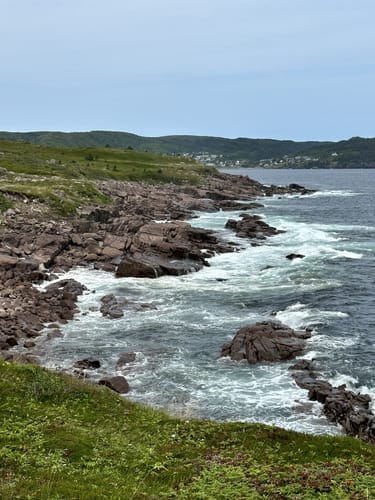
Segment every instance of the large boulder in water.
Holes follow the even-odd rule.
[[[232,360],[239,361],[245,359],[251,364],[263,361],[277,361],[291,359],[302,352],[305,346],[305,341],[310,335],[305,332],[298,332],[278,322],[261,322],[254,325],[241,328],[230,343],[224,345],[221,352],[221,356],[229,356]]]
[[[247,214],[243,214],[239,220],[229,219],[226,224],[225,227],[234,231],[236,236],[244,238],[257,239],[264,239],[268,236],[272,236],[284,232],[273,227],[262,221],[260,216],[256,215]]]

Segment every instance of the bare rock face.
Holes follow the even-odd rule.
[[[76,218],[56,218],[46,205],[35,200],[31,203],[22,196],[20,208],[11,209],[1,216],[0,249],[0,348],[4,355],[10,356],[11,342],[31,346],[33,338],[38,336],[46,323],[64,323],[72,319],[76,308],[77,297],[82,290],[71,282],[53,284],[44,292],[34,287],[33,283],[54,279],[53,273],[66,271],[78,265],[90,266],[112,272],[117,272],[117,276],[154,277],[165,275],[179,275],[197,271],[209,265],[208,259],[217,253],[236,251],[238,245],[221,240],[213,231],[193,227],[181,220],[194,216],[193,211],[200,210],[210,211],[254,208],[254,197],[294,192],[304,194],[304,187],[293,185],[287,188],[265,186],[244,176],[234,176],[226,174],[215,174],[206,178],[203,184],[196,186],[164,184],[158,185],[110,180],[97,182],[98,188],[113,200],[113,206],[88,205],[80,208]],[[244,216],[238,228],[239,233],[259,239],[274,232],[255,216]],[[116,298],[108,307],[108,316],[123,314],[123,308],[135,308],[139,306],[130,302],[122,303]],[[60,334],[56,329],[49,333],[48,339]],[[154,220],[174,220],[161,225]],[[237,201],[246,200],[246,204]]]
[[[48,286],[45,292],[38,290],[28,281],[22,281],[22,276],[5,280],[0,288],[0,330],[10,348],[21,338],[32,338],[38,336],[45,323],[57,322],[63,323],[72,318],[77,309],[76,304],[78,296],[82,293],[85,287],[74,280],[61,280]],[[1,342],[2,349],[7,348]]]
[[[225,227],[234,231],[236,236],[244,238],[263,240],[267,237],[282,233],[283,231],[277,229],[269,225],[261,220],[260,216],[248,214],[243,214],[240,220],[235,220],[231,219],[227,221]]]
[[[15,275],[21,275],[25,276],[38,271],[39,267],[39,262],[34,259],[30,257],[22,257],[12,256],[5,254],[0,253],[0,267],[1,273],[7,273],[7,277],[11,278]]]
[[[329,421],[341,425],[346,434],[356,437],[375,445],[375,416],[370,409],[371,396],[364,394],[357,394],[352,391],[346,389],[345,385],[337,387],[332,386],[329,382],[318,379],[314,367],[305,365],[296,368],[301,371],[295,373],[293,377],[297,385],[302,388],[308,390],[308,396],[310,400],[320,402],[323,406],[323,412]]]
[[[78,296],[82,294],[86,287],[73,279],[64,279],[47,286],[44,298],[48,300],[51,305],[55,305],[58,310],[59,317],[66,321],[72,319],[77,309],[76,304]]]
[[[264,361],[277,361],[291,359],[302,352],[305,346],[305,341],[310,335],[305,332],[298,332],[278,322],[263,322],[250,326],[241,328],[230,343],[224,345],[221,352],[221,356],[229,356],[232,360],[237,361],[245,359],[251,364]]]
[[[156,262],[146,262],[145,258],[134,256],[136,257],[125,256],[117,268],[116,273],[116,277],[125,277],[148,278],[154,278],[158,277],[160,272],[160,268]]]
[[[129,385],[125,377],[121,376],[116,376],[112,377],[106,378],[100,380],[98,384],[103,385],[118,393],[123,394],[128,393],[129,391]]]
[[[129,249],[118,266],[116,274],[119,277],[141,277],[154,278],[165,275],[180,275],[199,270],[208,265],[207,257],[211,256],[216,252],[233,251],[234,246],[220,241],[212,231],[193,227],[185,222],[175,221],[164,223],[148,223],[140,227],[132,239]]]

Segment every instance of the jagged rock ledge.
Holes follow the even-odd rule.
[[[320,402],[323,406],[323,413],[329,421],[341,425],[344,431],[347,435],[360,438],[362,440],[375,445],[375,416],[370,408],[371,398],[368,394],[357,394],[347,389],[345,384],[338,387],[332,386],[329,382],[319,379],[315,366],[311,362],[305,361],[289,368],[295,371],[293,377],[297,385],[302,388],[308,390],[308,396],[310,400]]]

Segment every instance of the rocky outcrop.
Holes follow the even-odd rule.
[[[337,387],[332,386],[329,382],[319,379],[314,366],[308,362],[306,364],[291,368],[298,370],[293,376],[298,386],[304,389],[308,390],[308,396],[310,400],[320,402],[323,406],[323,413],[327,418],[331,422],[341,425],[346,434],[352,436],[356,437],[375,445],[375,416],[370,409],[371,396],[364,394],[357,394],[347,389],[345,385]]]
[[[76,304],[78,297],[83,291],[85,287],[74,280],[61,280],[46,287],[45,291],[38,290],[29,282],[19,277],[5,280],[0,290],[0,330],[2,335],[0,345],[1,350],[7,349],[20,343],[20,339],[31,339],[39,335],[45,324],[54,322],[63,323],[72,318],[76,310]]]
[[[228,356],[235,361],[240,361],[245,359],[251,364],[264,361],[270,362],[291,359],[302,352],[305,347],[305,340],[311,336],[307,331],[298,332],[278,322],[261,322],[254,325],[241,328],[236,334],[231,342],[226,344],[222,347],[221,356]]]
[[[262,221],[260,216],[247,214],[242,214],[240,219],[238,220],[229,219],[226,224],[225,227],[234,231],[237,237],[246,238],[254,240],[264,240],[266,237],[275,235],[284,232],[273,227]]]
[[[209,264],[206,258],[212,256],[215,252],[234,251],[235,245],[223,242],[211,231],[193,227],[185,222],[175,221],[163,223],[149,223],[142,226],[135,234],[128,250],[118,266],[116,274],[119,277],[141,277],[154,278],[165,275],[181,275],[200,270]]]
[[[309,189],[305,188],[305,187],[295,183],[291,183],[286,189],[292,194],[295,194],[306,195],[312,194],[316,191]]]
[[[234,246],[223,242],[211,232],[187,226],[173,226],[174,222],[193,217],[195,211],[244,210],[260,206],[253,201],[255,196],[261,197],[290,192],[303,192],[303,188],[294,185],[289,188],[272,186],[267,187],[244,176],[233,176],[226,174],[215,174],[199,186],[155,185],[107,180],[98,182],[98,187],[114,201],[112,207],[88,206],[81,209],[76,219],[56,219],[46,212],[45,208],[35,200],[21,207],[6,211],[2,217],[3,227],[0,236],[0,269],[7,272],[7,279],[13,278],[22,273],[28,275],[28,280],[34,282],[45,278],[44,270],[64,271],[78,265],[88,265],[114,272],[122,261],[119,276],[157,276],[165,274],[182,274],[200,269],[207,264],[207,258],[215,253],[233,250]],[[232,221],[228,224],[238,235],[258,240],[278,232],[254,216],[246,216],[240,221]],[[173,225],[164,227],[161,234],[156,219]],[[171,236],[177,232],[172,243]]]
[[[29,342],[38,335],[45,323],[63,323],[73,318],[77,296],[83,291],[70,282],[54,284],[43,292],[35,288],[32,284],[54,278],[53,272],[64,271],[78,265],[88,265],[114,272],[119,276],[155,277],[167,274],[178,275],[198,270],[207,265],[209,257],[217,253],[235,250],[236,245],[221,241],[212,231],[195,228],[180,220],[194,215],[195,210],[243,209],[253,207],[253,197],[271,194],[261,184],[246,178],[219,174],[210,178],[201,186],[152,185],[140,183],[105,181],[99,183],[100,189],[114,200],[112,207],[90,206],[82,208],[77,218],[58,219],[53,217],[42,204],[35,200],[31,203],[24,198],[19,205],[0,215],[1,230],[0,237],[0,305],[1,350],[7,350],[23,339]],[[144,310],[145,305],[117,298],[102,306],[102,312],[109,317],[119,317],[126,308]],[[49,333],[49,339],[61,333],[56,329]],[[237,199],[248,200],[249,204],[238,203]],[[162,224],[156,223],[156,219],[168,221]]]

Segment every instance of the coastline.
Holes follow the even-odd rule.
[[[237,251],[237,244],[221,241],[212,231],[193,228],[183,220],[190,217],[197,211],[208,211],[259,208],[254,202],[254,197],[290,194],[310,194],[303,186],[291,185],[286,188],[262,185],[247,178],[218,174],[201,187],[187,186],[152,186],[139,183],[130,183],[107,181],[100,184],[101,190],[116,199],[112,208],[96,206],[82,211],[79,219],[58,221],[58,225],[42,217],[37,220],[25,220],[25,214],[20,214],[12,210],[8,214],[10,231],[3,235],[3,246],[5,240],[7,253],[3,253],[3,263],[6,267],[5,294],[16,304],[15,314],[2,314],[3,332],[8,333],[3,340],[3,357],[7,360],[36,362],[36,358],[31,354],[35,345],[33,339],[47,322],[51,328],[49,338],[59,335],[58,323],[64,323],[72,318],[76,309],[77,296],[84,290],[76,283],[69,281],[47,289],[47,296],[30,284],[53,278],[55,273],[65,271],[79,265],[87,266],[114,272],[119,276],[148,277],[153,278],[167,274],[176,276],[198,270],[209,264],[209,258],[216,253]],[[235,230],[238,236],[248,238],[257,246],[267,237],[276,234],[277,229],[271,228],[257,217],[247,213],[241,220],[228,225],[229,229]],[[312,397],[323,403],[335,388],[324,385],[324,396],[316,393],[317,384],[322,389],[321,381],[316,379],[313,367],[308,366],[294,378],[306,390],[316,390]],[[341,392],[335,392],[334,404],[341,399],[344,405],[350,400],[358,407],[358,402],[350,391],[341,388]],[[33,226],[32,238],[16,246],[10,247],[9,243],[14,241],[14,228],[22,233],[19,228],[25,228],[24,234],[30,235]],[[121,305],[114,297],[109,309],[109,316],[115,317],[121,313]],[[346,430],[351,435],[363,434],[350,424]],[[17,345],[23,343],[26,354],[17,354]],[[3,298],[2,306],[5,313],[11,309]],[[368,407],[369,400],[361,400],[364,412]],[[334,417],[338,420],[342,417],[341,409]],[[24,298],[28,301],[27,312],[25,316]],[[367,436],[364,432],[365,439],[372,441],[373,435]],[[9,292],[10,288],[17,290],[20,294]],[[15,351],[7,349],[15,346]]]
[[[210,178],[204,186],[152,185],[134,182],[100,181],[100,188],[113,199],[113,205],[95,205],[82,208],[75,217],[55,217],[37,200],[18,205],[5,211],[1,216],[0,251],[1,294],[0,321],[3,334],[16,340],[6,340],[10,348],[18,338],[22,340],[36,336],[44,323],[65,322],[74,314],[77,296],[62,294],[55,306],[56,311],[48,311],[40,300],[44,295],[32,285],[52,280],[60,273],[79,266],[103,270],[119,274],[118,269],[123,268],[122,274],[157,277],[164,274],[179,275],[198,270],[209,263],[207,259],[215,253],[235,251],[237,245],[221,241],[212,231],[195,229],[183,221],[193,216],[195,211],[213,211],[247,207],[236,200],[247,200],[253,203],[253,198],[287,193],[288,188],[268,187],[244,177],[220,174]],[[126,269],[127,258],[134,264],[134,269]],[[263,237],[261,228],[257,228],[259,239]],[[178,265],[174,267],[171,263],[177,261]]]

